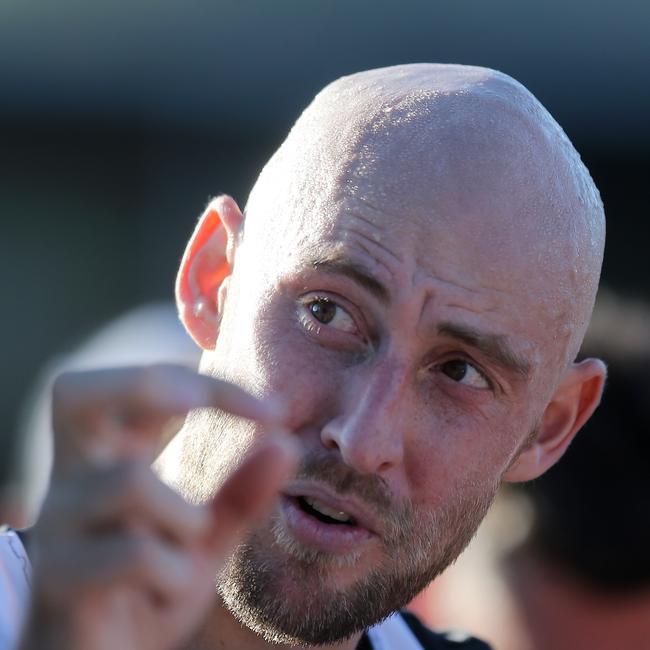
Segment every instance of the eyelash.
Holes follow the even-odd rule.
[[[451,381],[455,384],[476,390],[494,390],[494,383],[481,367],[462,353],[457,353],[457,356],[451,356],[443,361],[427,367],[440,370]],[[358,333],[360,329],[354,316],[336,300],[325,294],[316,293],[303,297],[300,301],[300,322],[307,331],[313,335],[319,336],[323,327],[343,335],[353,336],[355,333],[345,331],[318,320],[309,310],[309,306],[319,301],[326,303],[333,306],[348,316]],[[473,369],[486,383],[486,387],[477,387],[454,380],[441,370],[444,365],[456,361],[463,362]]]
[[[438,362],[431,367],[441,370],[446,377],[456,384],[465,386],[477,390],[494,390],[494,384],[490,377],[484,372],[480,366],[463,354],[455,353],[442,362]],[[477,387],[470,384],[463,384],[461,380],[457,381],[446,375],[442,369],[443,366],[453,362],[461,362],[472,368],[485,383],[486,387]]]
[[[339,311],[346,315],[355,328],[357,334],[360,334],[360,328],[356,318],[351,314],[350,310],[342,306],[337,300],[333,300],[330,296],[321,294],[310,294],[300,300],[300,321],[307,330],[320,335],[320,329],[324,327],[343,334],[355,335],[355,332],[350,332],[331,326],[330,323],[322,322],[317,319],[313,312],[310,312],[310,305],[320,302],[336,308],[337,313],[334,314],[333,319],[337,316]]]
[[[299,297],[297,312],[300,324],[305,332],[320,345],[333,351],[352,356],[347,360],[351,363],[355,363],[360,359],[365,359],[377,341],[372,325],[367,322],[359,308],[338,294],[326,292],[314,292]],[[330,322],[323,322],[316,318],[310,307],[321,300],[336,310]],[[343,319],[342,324],[339,319]]]

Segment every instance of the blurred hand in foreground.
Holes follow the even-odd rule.
[[[280,412],[272,403],[260,401],[233,385],[198,374],[179,366],[155,366],[147,368],[129,368],[62,374],[55,384],[53,398],[55,458],[51,488],[35,530],[35,577],[32,610],[22,643],[24,649],[67,648],[74,650],[154,650],[178,647],[197,627],[215,598],[215,573],[250,524],[271,505],[284,479],[294,467],[297,454],[290,437],[280,432]],[[161,429],[170,418],[200,407],[213,407],[263,423],[271,434],[251,451],[208,505],[191,505],[158,479],[149,466],[157,448]]]

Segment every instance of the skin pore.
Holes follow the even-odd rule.
[[[481,68],[419,64],[365,72],[338,80],[319,93],[261,174],[251,194],[244,218],[232,200],[225,196],[210,204],[190,243],[179,274],[179,308],[187,328],[205,349],[200,371],[236,383],[258,396],[277,395],[287,404],[286,425],[303,447],[302,465],[271,514],[255,527],[216,580],[220,598],[193,647],[261,648],[319,644],[333,648],[354,648],[362,630],[399,608],[449,564],[472,538],[501,481],[533,479],[557,460],[600,399],[605,367],[595,360],[573,363],[593,306],[604,243],[603,207],[586,169],[559,126],[526,89],[505,75]],[[196,410],[158,462],[159,474],[193,503],[208,500],[244,453],[266,432],[256,424],[213,410]],[[329,548],[306,541],[292,526],[293,508],[303,495],[355,514],[360,533],[351,543]]]

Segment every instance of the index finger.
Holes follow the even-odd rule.
[[[53,426],[59,460],[93,460],[93,449],[100,450],[102,458],[120,455],[119,449],[149,449],[157,444],[161,428],[171,417],[182,415],[195,408],[218,408],[238,416],[271,424],[279,423],[283,416],[282,406],[272,399],[259,399],[234,384],[195,372],[183,366],[163,364],[147,367],[129,367],[65,373],[58,378],[53,389]]]

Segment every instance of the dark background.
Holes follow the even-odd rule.
[[[650,276],[647,194],[650,148],[650,4],[647,0],[522,2],[518,0],[456,0],[452,2],[355,0],[193,1],[72,1],[0,0],[0,253],[3,317],[0,324],[3,370],[0,382],[0,426],[4,432],[15,428],[19,404],[42,362],[66,349],[107,319],[139,302],[171,298],[176,266],[195,221],[209,197],[225,190],[243,204],[257,173],[304,106],[321,87],[338,76],[366,68],[416,61],[461,62],[493,67],[511,74],[533,91],[561,123],[587,163],[601,191],[610,222],[604,280],[617,290],[640,297],[647,296]]]

